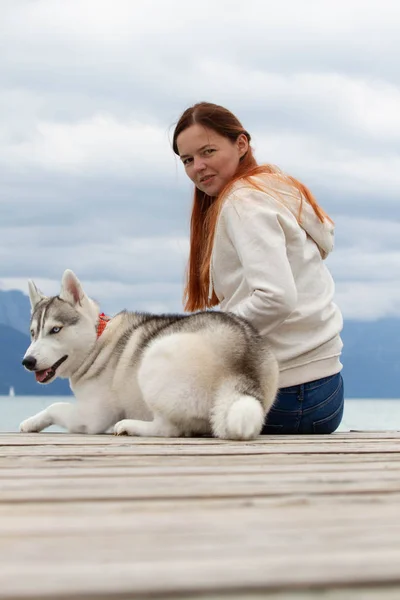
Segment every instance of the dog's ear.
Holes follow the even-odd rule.
[[[42,294],[42,292],[36,287],[35,283],[31,280],[29,280],[28,283],[29,295],[31,306],[31,311],[33,312],[38,303],[43,299],[47,297],[46,296]]]
[[[70,270],[66,270],[63,275],[62,280],[61,287],[61,291],[59,297],[73,305],[82,304],[82,301],[85,296],[85,294],[79,281],[75,274]]]

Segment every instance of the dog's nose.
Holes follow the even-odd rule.
[[[32,356],[28,356],[23,359],[22,364],[25,368],[31,371],[34,370],[37,362],[35,358]]]

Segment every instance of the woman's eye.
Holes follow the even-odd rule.
[[[215,149],[209,148],[210,149],[205,149],[204,152],[204,154],[209,155],[213,153],[214,151],[215,153]]]
[[[190,163],[192,159],[191,158],[187,158],[182,161],[184,166],[186,166]]]
[[[62,327],[55,326],[57,327],[53,327],[50,331],[50,334],[56,334],[60,332],[62,328]]]

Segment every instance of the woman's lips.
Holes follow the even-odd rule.
[[[200,183],[203,185],[207,185],[215,176],[216,175],[209,175],[211,176],[203,177],[200,181]]]

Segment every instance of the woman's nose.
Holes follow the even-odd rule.
[[[205,164],[205,160],[200,157],[194,157],[193,162],[193,166],[196,172],[199,172],[205,169],[206,165]]]

